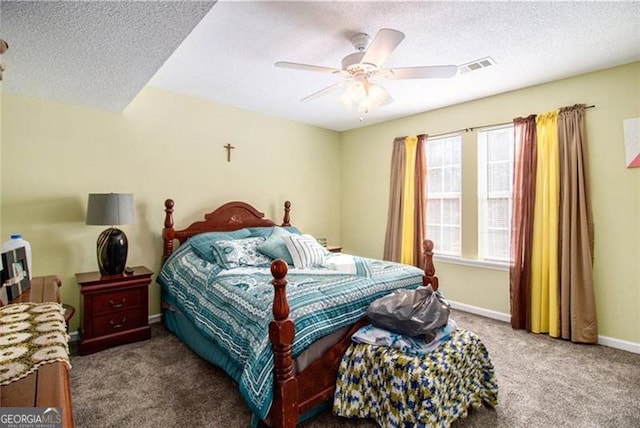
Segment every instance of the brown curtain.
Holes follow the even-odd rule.
[[[394,139],[391,163],[391,173],[387,222],[383,259],[400,263],[401,253],[401,236],[403,205],[403,186],[405,175],[406,162],[405,149],[405,137],[399,137]]]
[[[597,343],[597,323],[592,266],[593,262],[593,221],[590,203],[588,162],[584,116],[584,104],[562,108],[558,117],[558,135],[560,150],[560,176],[559,251],[560,283],[560,319],[561,337],[574,342]]]
[[[531,330],[530,321],[531,256],[533,233],[535,182],[537,160],[536,153],[536,115],[531,115],[525,118],[514,118],[514,125],[516,148],[514,167],[511,238],[510,273],[510,290],[511,324],[513,328]]]
[[[426,203],[427,199],[426,186],[426,167],[425,146],[427,139],[427,135],[423,134],[417,136],[418,140],[416,151],[415,178],[415,186],[414,205],[415,209],[414,218],[414,260],[413,264],[418,267],[424,268],[423,247],[423,242],[426,236],[425,228],[426,222]]]

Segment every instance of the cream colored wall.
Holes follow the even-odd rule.
[[[540,113],[576,103],[596,104],[586,114],[592,197],[596,241],[594,270],[600,335],[640,344],[640,169],[626,169],[625,164],[622,119],[640,116],[640,62],[628,65],[499,95],[380,124],[342,133],[342,191],[341,195],[342,241],[346,251],[373,257],[382,257],[386,223],[391,152],[393,137],[426,133],[433,135],[481,125],[507,122],[518,116]],[[451,300],[502,313],[509,313],[508,273],[448,264],[441,262],[436,265],[444,292]],[[464,254],[468,257],[476,253],[468,241],[475,241],[475,220],[476,202],[473,197],[463,200]],[[476,146],[472,135],[466,134],[463,143],[463,193],[475,194],[475,173],[469,176],[469,162],[475,162]]]
[[[98,270],[95,255],[96,240],[103,227],[84,225],[87,195],[92,192],[130,192],[134,194],[138,223],[121,227],[129,238],[129,265],[145,265],[158,273],[162,246],[161,235],[165,197],[174,198],[176,226],[183,227],[200,218],[204,212],[230,200],[247,200],[271,218],[282,220],[282,204],[287,199],[292,201],[292,222],[303,230],[333,242],[340,242],[339,227],[339,133],[220,105],[147,87],[122,114],[105,112],[37,100],[5,93],[2,100],[2,241],[11,233],[20,232],[32,245],[34,275],[57,274],[63,278],[62,300],[79,308],[79,290],[74,273]],[[150,314],[159,313],[159,286],[153,283],[150,295]],[[236,147],[228,164],[223,146],[228,143]],[[80,319],[77,314],[70,329],[75,331]]]

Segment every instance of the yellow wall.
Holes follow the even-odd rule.
[[[43,101],[4,93],[2,100],[2,242],[12,233],[21,233],[32,245],[34,275],[57,274],[63,278],[62,299],[79,309],[79,289],[73,274],[97,270],[95,251],[96,239],[104,227],[84,225],[87,195],[94,192],[133,192],[137,213],[137,224],[121,226],[129,241],[128,265],[145,265],[158,273],[162,247],[163,204],[166,197],[174,198],[176,226],[183,227],[200,218],[204,213],[229,200],[248,200],[272,219],[281,220],[283,201],[292,200],[292,222],[305,231],[339,243],[339,133],[228,107],[147,87],[122,114],[105,112]],[[153,283],[150,294],[150,314],[159,313],[159,286]],[[228,164],[223,146],[228,143],[236,147]],[[80,313],[73,320],[71,331],[77,330],[80,318]]]
[[[587,110],[586,117],[596,244],[594,270],[600,335],[640,344],[640,169],[626,169],[625,162],[622,119],[640,116],[640,62],[629,65],[558,81],[354,130],[342,133],[342,216],[342,242],[346,251],[373,257],[382,257],[383,251],[389,189],[389,174],[393,139],[398,136],[425,133],[433,135],[470,127],[511,121],[515,117],[544,112],[576,103],[596,104],[595,108]],[[508,273],[439,262],[436,266],[445,295],[458,302],[502,313],[509,313]],[[468,197],[463,200],[463,252],[465,257],[474,257],[476,237],[475,221],[476,201]],[[475,162],[476,147],[473,133],[463,136],[463,193],[475,195],[475,166],[468,164]]]

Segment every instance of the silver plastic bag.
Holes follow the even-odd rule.
[[[366,315],[374,326],[390,331],[413,337],[420,336],[430,342],[435,336],[435,330],[447,324],[450,311],[450,305],[439,292],[434,292],[430,285],[425,287],[419,287],[414,290],[397,290],[372,302],[367,309]]]

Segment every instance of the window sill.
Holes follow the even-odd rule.
[[[478,268],[489,269],[509,272],[509,263],[507,262],[490,261],[464,258],[452,256],[440,255],[434,255],[434,260],[438,262],[442,262],[464,266]]]

